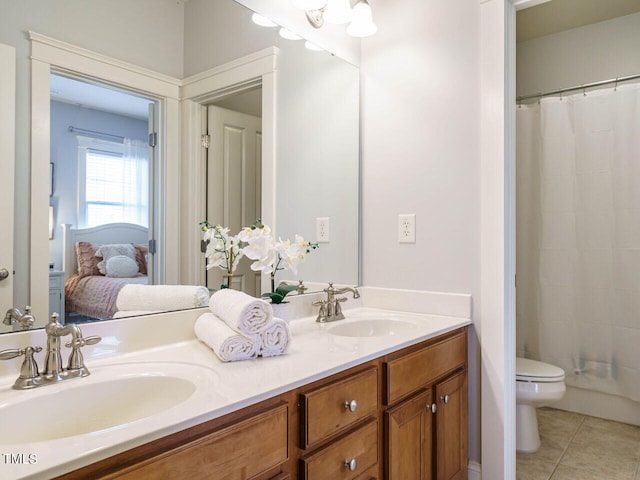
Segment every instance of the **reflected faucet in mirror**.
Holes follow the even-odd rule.
[[[24,314],[17,308],[12,308],[7,311],[4,318],[3,323],[8,326],[19,325],[20,329],[26,330],[32,327],[35,322],[35,318],[31,313],[31,306],[24,306]]]

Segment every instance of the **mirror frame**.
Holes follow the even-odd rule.
[[[49,261],[48,232],[49,179],[47,174],[34,175],[33,172],[47,172],[50,159],[50,75],[53,71],[66,72],[74,76],[95,79],[107,84],[122,86],[158,101],[159,113],[157,123],[164,137],[158,142],[159,174],[159,199],[154,220],[157,226],[158,256],[165,261],[158,264],[158,279],[164,283],[178,283],[180,279],[180,231],[167,226],[177,225],[180,217],[179,204],[167,202],[166,198],[178,198],[180,190],[180,162],[168,162],[169,158],[180,158],[179,114],[181,80],[99,54],[29,31],[28,35],[31,46],[31,219],[29,296],[31,303],[36,297],[37,292],[47,292],[49,288],[49,275],[47,266]],[[48,295],[37,295],[39,301],[31,306],[38,323],[33,328],[43,327],[48,318]]]

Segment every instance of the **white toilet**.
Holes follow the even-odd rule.
[[[536,412],[536,408],[544,406],[560,400],[566,391],[564,370],[559,367],[533,360],[517,357],[516,362],[516,450],[522,452],[535,452],[540,446],[540,440]]]

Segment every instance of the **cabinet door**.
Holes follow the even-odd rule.
[[[414,397],[385,412],[386,448],[386,456],[385,467],[387,480],[428,480],[432,478],[432,415],[431,411],[432,399],[432,390],[426,390]]]
[[[435,386],[437,404],[436,423],[436,456],[437,480],[466,479],[468,474],[467,468],[468,456],[468,417],[467,374],[464,370]]]

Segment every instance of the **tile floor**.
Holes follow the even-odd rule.
[[[537,410],[541,440],[541,448],[533,454],[517,453],[517,480],[640,480],[640,427],[549,408],[542,408]]]

